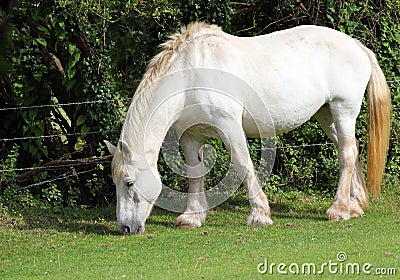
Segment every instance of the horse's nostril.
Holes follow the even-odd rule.
[[[145,227],[143,226],[131,225],[133,226],[126,225],[120,227],[121,229],[122,234],[128,235],[133,234],[143,234],[145,230]]]

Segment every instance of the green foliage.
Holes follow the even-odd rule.
[[[6,213],[11,212],[15,213],[14,210],[22,207],[32,207],[37,205],[38,201],[32,195],[29,191],[25,190],[19,188],[15,181],[15,176],[18,174],[13,170],[18,166],[17,163],[19,156],[19,146],[16,144],[14,144],[11,149],[8,153],[6,157],[4,157],[0,163],[0,169],[5,170],[12,170],[9,172],[4,172],[0,173],[0,215]]]
[[[0,173],[0,186],[1,186],[6,182],[13,183],[13,177],[15,177],[17,173],[13,170],[17,167],[17,162],[19,155],[19,146],[16,144],[14,144],[9,152],[6,157],[2,158],[2,160],[0,164],[0,168],[3,170],[12,170],[9,172]]]
[[[34,1],[20,0],[9,17],[7,29],[1,21],[0,38],[4,38],[4,30],[8,30],[8,41],[0,46],[0,103],[3,108],[28,107],[20,110],[0,110],[0,139],[19,138],[23,140],[9,141],[0,141],[1,161],[2,170],[12,170],[0,173],[0,196],[4,202],[14,194],[29,200],[33,197],[40,198],[49,206],[103,205],[112,202],[115,196],[108,163],[80,164],[46,169],[29,176],[20,176],[30,170],[14,170],[40,166],[56,160],[71,160],[104,156],[108,153],[100,140],[107,138],[116,143],[131,98],[151,57],[159,51],[157,46],[183,25],[195,20],[201,20],[220,25],[224,30],[236,35],[251,36],[263,34],[301,24],[315,24],[333,27],[359,39],[375,52],[388,80],[400,80],[400,1],[394,0],[381,2],[355,0],[349,1],[302,1],[303,7],[292,0],[278,1],[214,1],[210,0],[170,1],[161,0],[149,1],[77,1],[73,0],[51,1]],[[271,193],[294,192],[334,191],[337,183],[337,166],[336,151],[332,145],[308,146],[315,143],[330,143],[316,122],[312,121],[297,130],[277,138],[277,154],[273,172],[266,190]],[[400,136],[400,111],[396,109],[393,113],[393,127],[387,167],[388,176],[397,177],[400,160],[399,142]],[[213,146],[216,152],[215,167],[211,170],[207,180],[207,186],[212,186],[225,176],[230,159],[220,140],[210,140],[208,144]],[[163,182],[173,188],[184,190],[187,186],[187,180],[172,173],[161,157],[159,163]],[[365,146],[365,102],[357,127],[357,134],[361,147]],[[391,82],[394,108],[400,108],[400,82]],[[255,140],[249,140],[252,158],[257,162],[260,144]],[[62,177],[64,173],[67,178],[51,182],[52,178]],[[0,11],[1,17],[9,11]],[[68,106],[64,103],[75,103]]]
[[[225,30],[229,30],[232,16],[234,11],[231,6],[230,1],[226,0],[221,1],[205,0],[197,1],[199,0],[189,0],[181,7],[182,19],[182,24],[187,24],[193,21],[204,21],[210,23],[217,24],[224,27]]]

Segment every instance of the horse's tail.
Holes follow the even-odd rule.
[[[369,185],[370,193],[374,196],[380,194],[382,180],[385,168],[386,158],[390,139],[391,113],[391,100],[390,91],[384,75],[378,63],[374,53],[357,41],[358,43],[370,59],[372,70],[368,86],[368,149],[367,178]]]

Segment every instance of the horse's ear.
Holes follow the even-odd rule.
[[[131,158],[133,153],[132,152],[128,145],[124,142],[125,141],[119,140],[120,146],[120,148],[122,152],[126,157],[128,159],[130,159]]]
[[[114,155],[116,148],[116,146],[112,145],[109,141],[105,140],[104,141],[104,142],[106,145],[111,155]]]

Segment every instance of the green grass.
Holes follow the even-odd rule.
[[[324,213],[331,201],[318,196],[307,196],[299,194],[289,198],[271,199],[273,226],[267,227],[249,227],[245,225],[249,208],[245,202],[232,200],[209,212],[206,225],[202,228],[191,230],[174,229],[173,222],[177,215],[156,208],[147,223],[146,234],[138,236],[124,236],[117,233],[114,208],[89,210],[67,209],[60,213],[53,213],[48,210],[31,209],[21,214],[2,216],[0,220],[0,279],[224,279],[260,279],[281,278],[275,265],[273,273],[259,274],[256,266],[267,259],[268,263],[284,263],[288,266],[292,263],[296,263],[300,266],[305,263],[315,263],[318,271],[322,263],[338,262],[336,258],[338,252],[346,252],[347,260],[342,264],[357,263],[361,266],[365,263],[373,264],[372,273],[376,267],[396,268],[396,276],[384,275],[380,279],[398,279],[400,272],[400,192],[396,189],[385,193],[372,201],[365,217],[343,222],[327,222]],[[368,279],[365,274],[358,275],[330,274],[329,269],[325,268],[324,274],[314,276],[323,279],[342,279],[349,278]],[[311,276],[289,274],[288,278],[307,279]]]

